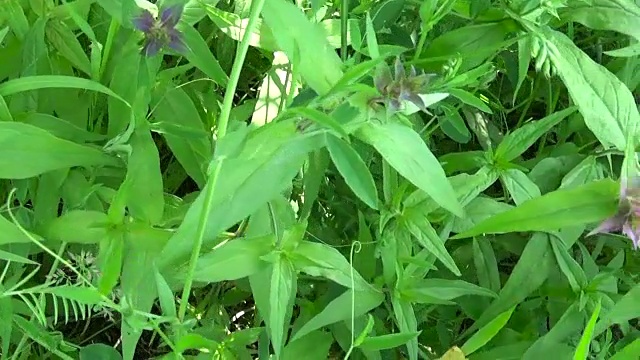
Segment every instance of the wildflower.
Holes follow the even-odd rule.
[[[424,74],[418,75],[414,66],[411,66],[408,75],[405,71],[404,66],[399,57],[395,60],[394,71],[393,75],[388,66],[384,65],[379,68],[377,76],[374,77],[374,83],[377,89],[383,97],[391,113],[398,111],[402,101],[409,101],[418,107],[419,109],[428,113],[426,106],[419,94],[424,91],[432,75]]]
[[[159,52],[162,47],[166,46],[178,52],[184,51],[186,47],[179,31],[175,29],[182,15],[183,9],[183,5],[174,5],[161,10],[159,18],[154,17],[148,10],[144,10],[141,15],[133,20],[134,26],[145,34],[145,41],[142,49],[142,53],[147,56],[153,56]]]
[[[617,213],[604,221],[597,227],[586,235],[589,236],[600,233],[610,233],[620,231],[625,235],[632,240],[634,249],[637,249],[640,245],[640,230],[639,226],[640,214],[640,178],[634,178],[631,185],[628,184],[626,179],[621,179],[619,204]]]

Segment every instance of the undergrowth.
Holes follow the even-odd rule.
[[[164,0],[4,0],[0,12],[0,359],[474,359],[640,359],[639,244],[640,189],[637,152],[640,118],[636,101],[640,82],[640,3],[632,0],[252,0]]]

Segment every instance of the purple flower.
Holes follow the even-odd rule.
[[[141,15],[133,20],[134,26],[145,34],[145,41],[142,49],[142,53],[147,56],[155,56],[165,45],[178,52],[182,52],[187,48],[180,33],[175,28],[181,17],[183,10],[183,5],[174,5],[161,10],[159,18],[155,18],[149,11],[144,10]]]
[[[425,105],[419,94],[425,91],[431,75],[424,74],[418,75],[415,68],[412,65],[408,73],[405,71],[404,66],[399,57],[397,57],[394,66],[394,74],[392,74],[388,66],[384,65],[380,67],[377,74],[374,78],[374,84],[386,103],[390,112],[394,112],[400,109],[401,101],[410,101],[423,111],[427,112]]]
[[[625,178],[621,180],[619,204],[617,213],[604,221],[597,227],[586,235],[589,236],[600,233],[611,233],[619,231],[632,240],[634,249],[637,249],[640,245],[640,230],[639,226],[640,214],[640,178],[634,177],[630,186]]]

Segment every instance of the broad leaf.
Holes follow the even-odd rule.
[[[603,66],[596,63],[573,43],[566,35],[554,30],[546,29],[544,33],[549,51],[549,58],[557,69],[558,74],[566,86],[572,99],[577,105],[584,119],[587,126],[602,143],[607,146],[613,145],[620,150],[624,150],[629,137],[636,138],[640,129],[640,116],[632,93],[618,78]]]

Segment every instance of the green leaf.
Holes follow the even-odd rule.
[[[304,202],[298,216],[302,219],[307,219],[311,213],[314,203],[317,199],[323,183],[324,183],[326,171],[330,163],[330,157],[326,149],[321,149],[310,154],[306,171],[303,178],[304,198]]]
[[[348,68],[345,72],[343,76],[334,86],[334,87],[330,93],[334,93],[346,90],[348,86],[355,83],[360,79],[365,76],[372,73],[378,64],[382,63],[387,57],[380,56],[369,60],[363,61],[355,65]]]
[[[82,46],[75,35],[64,22],[60,22],[51,21],[47,23],[46,35],[49,41],[56,49],[59,53],[73,64],[75,68],[83,72],[87,75],[91,75],[91,64],[89,59]]]
[[[196,183],[200,188],[204,187],[206,175],[204,166],[210,159],[213,150],[209,135],[192,100],[181,87],[163,89],[155,95],[158,99],[153,116],[157,121],[168,124],[173,128],[178,128],[181,132],[164,132],[163,135],[171,151],[185,171]],[[196,139],[190,139],[183,136],[187,132],[202,134]]]
[[[40,128],[48,132],[57,137],[67,140],[80,143],[88,142],[101,141],[105,140],[107,137],[98,133],[90,132],[77,126],[71,122],[51,115],[40,113],[29,113],[16,116],[17,121],[26,123]]]
[[[596,305],[596,307],[593,312],[580,340],[575,352],[573,359],[576,360],[586,360],[589,354],[589,347],[592,339],[595,326],[600,313],[601,307],[601,301],[599,300]]]
[[[414,216],[405,220],[404,224],[409,231],[417,240],[419,244],[430,252],[440,261],[453,273],[458,276],[462,275],[450,254],[448,252],[444,244],[444,242],[430,223],[427,218],[417,212]]]
[[[199,257],[196,266],[193,277],[193,281],[200,281],[208,283],[237,280],[251,275],[266,268],[269,264],[260,258],[272,251],[275,240],[275,235],[268,235],[256,238],[241,238],[229,241],[217,247],[213,250]],[[175,273],[176,279],[185,280],[188,273],[188,266],[185,264],[175,270],[169,270]],[[242,263],[242,267],[237,265]]]
[[[367,323],[364,328],[353,342],[353,346],[356,347],[360,346],[364,341],[370,334],[372,331],[375,324],[375,320],[373,316],[371,314],[367,314]]]
[[[211,52],[208,45],[197,30],[191,26],[181,23],[176,27],[181,33],[184,39],[186,46],[190,49],[184,55],[190,63],[194,65],[220,86],[226,86],[228,82],[228,77],[220,65],[218,61]]]
[[[60,350],[60,341],[49,332],[38,324],[28,320],[19,315],[13,315],[13,321],[16,326],[17,324],[17,329],[30,339],[37,343],[49,352],[59,357],[63,360],[74,360],[74,358],[66,354]]]
[[[124,251],[125,243],[125,237],[123,234],[115,232],[106,238],[100,248],[100,252],[98,256],[99,269],[101,274],[98,286],[100,293],[108,296],[117,284],[121,274],[125,255]]]
[[[367,337],[364,341],[359,347],[365,350],[373,351],[380,350],[390,349],[401,346],[412,340],[416,339],[420,335],[421,331],[410,333],[397,333],[371,337]]]
[[[528,36],[524,36],[519,38],[518,43],[518,77],[516,85],[514,91],[513,96],[512,105],[515,105],[520,89],[524,81],[527,77],[528,71],[532,56],[531,55],[531,49],[533,38],[533,34],[528,34]]]
[[[331,346],[334,341],[333,336],[329,333],[321,331],[315,331],[303,337],[290,342],[284,349],[282,356],[282,360],[297,360],[301,359],[310,360],[325,360],[330,358],[330,353]]]
[[[296,114],[309,119],[329,129],[334,131],[338,135],[339,135],[343,138],[348,138],[348,135],[342,125],[331,116],[321,111],[312,108],[302,107],[294,107],[287,110],[285,114]],[[269,100],[273,102],[273,99]]]
[[[0,148],[2,148],[2,155],[0,159],[0,178],[7,179],[23,179],[33,177],[49,171],[77,166],[118,165],[118,162],[97,148],[78,144],[55,137],[46,131],[34,126],[22,123],[12,122],[0,122]]]
[[[11,335],[13,331],[13,325],[12,321],[5,321],[0,323],[0,337],[2,340],[2,349],[3,353],[8,353],[10,347],[12,343],[11,340]],[[13,317],[14,309],[13,302],[11,297],[4,297],[0,299],[0,316],[4,319],[10,319]],[[0,286],[0,291],[5,291],[5,289]]]
[[[28,243],[32,242],[29,235],[38,240],[42,240],[41,237],[34,234],[25,233],[18,228],[15,224],[4,217],[0,215],[0,245],[15,243]]]
[[[538,338],[534,344],[521,356],[522,360],[536,360],[554,353],[554,358],[563,359],[571,358],[575,350],[573,346],[566,349],[559,349],[557,346],[561,344],[566,346],[565,343],[579,332],[584,325],[584,313],[578,309],[577,303],[572,303],[551,329],[544,335]]]
[[[529,200],[539,197],[541,194],[540,190],[534,182],[524,173],[520,170],[512,168],[506,170],[501,174],[501,178],[506,188],[517,206]]]
[[[448,89],[447,92],[451,95],[457,98],[466,104],[474,107],[482,111],[487,113],[492,114],[492,111],[485,102],[480,99],[473,94],[464,90],[458,89]]]
[[[110,96],[122,102],[130,107],[130,104],[121,97],[105,86],[97,82],[79,77],[58,75],[33,75],[9,80],[0,84],[0,96],[4,97],[22,92],[41,89],[52,88],[65,88],[82,89],[99,92]]]
[[[297,6],[284,0],[271,0],[265,2],[262,13],[265,24],[269,27],[279,48],[286,54],[288,58],[308,85],[320,95],[327,93],[342,77],[341,62],[333,48],[328,42],[324,30],[317,25],[311,22]]]
[[[16,35],[19,40],[23,41],[29,30],[29,21],[26,16],[21,2],[17,0],[10,0],[3,3],[3,18],[8,22],[11,29]]]
[[[613,324],[621,324],[625,323],[629,320],[635,318],[640,317],[640,306],[639,308],[637,299],[640,298],[640,284],[637,284],[623,296],[605,313],[603,315],[597,323],[594,330],[593,335],[595,337],[599,335]]]
[[[410,281],[405,287],[400,290],[402,294],[403,298],[412,299],[413,302],[422,303],[421,299],[425,298],[428,304],[430,298],[448,301],[463,296],[473,295],[491,297],[497,298],[497,294],[489,290],[462,280],[453,280],[430,278],[414,281]]]
[[[297,278],[295,270],[290,261],[281,254],[278,259],[273,265],[273,270],[271,275],[270,290],[270,315],[268,320],[268,324],[270,331],[272,345],[277,359],[282,354],[284,345],[286,341],[288,332],[287,330],[291,316],[297,289]]]
[[[459,217],[463,217],[463,208],[457,199],[454,191],[437,159],[432,153],[417,133],[408,127],[394,123],[379,124],[375,123],[366,123],[358,132],[359,136],[374,147],[392,167],[411,182],[430,196],[438,204]]]
[[[202,335],[197,333],[186,333],[178,338],[175,344],[175,351],[181,353],[187,350],[192,349],[206,349],[214,351],[221,345],[218,342],[208,339]]]
[[[473,257],[477,277],[480,286],[491,290],[495,292],[499,291],[501,287],[500,275],[496,256],[489,240],[484,237],[473,237]]]
[[[609,360],[626,360],[635,359],[640,356],[640,338],[635,340],[613,355]]]
[[[612,145],[620,150],[624,150],[627,142],[627,137],[636,138],[640,129],[640,116],[632,93],[618,78],[603,66],[596,63],[573,43],[567,36],[555,30],[545,29],[544,34],[549,51],[549,57],[557,69],[558,74],[565,84],[574,103],[578,106],[586,125],[605,146]]]
[[[207,14],[212,21],[224,34],[237,41],[241,41],[246,31],[248,20],[247,18],[242,18],[238,15],[233,13],[223,11],[210,4],[202,4]],[[249,45],[260,48],[272,52],[278,51],[278,47],[271,31],[262,21],[262,19],[257,19],[257,24],[256,28],[249,38]]]
[[[569,247],[565,246],[560,240],[554,237],[551,242],[556,261],[561,271],[567,279],[574,293],[578,293],[587,286],[587,278],[583,270],[575,259],[571,255],[569,252]]]
[[[421,59],[438,58],[448,58],[457,57],[464,59],[463,64],[460,69],[464,71],[481,64],[483,60],[493,55],[496,51],[505,46],[504,41],[506,36],[510,31],[511,21],[501,21],[484,24],[464,26],[451,31],[448,31],[434,39],[421,55]]]
[[[596,156],[588,156],[563,177],[559,188],[571,188],[595,181],[605,178],[603,167],[598,162]]]
[[[158,294],[159,300],[163,315],[168,317],[175,318],[177,317],[175,298],[174,294],[169,285],[165,279],[154,265],[154,272],[156,283],[156,287],[158,290]]]
[[[62,286],[46,288],[41,291],[44,293],[48,293],[56,295],[56,296],[68,299],[73,300],[80,303],[90,305],[94,305],[98,304],[103,300],[102,296],[98,290],[94,288],[89,287],[85,287],[75,286],[65,285],[67,286]]]
[[[565,227],[600,221],[614,214],[617,208],[619,185],[610,178],[569,189],[560,189],[528,201],[517,207],[491,217],[479,223],[471,229],[453,237],[453,239],[461,239],[488,233],[501,233],[531,231],[552,231]]]
[[[13,253],[2,250],[0,250],[0,259],[7,261],[19,263],[23,264],[38,265],[40,264],[27,258]]]
[[[79,355],[80,360],[121,360],[122,356],[114,347],[99,343],[95,343],[84,347],[80,350]]]
[[[568,6],[560,8],[558,14],[564,19],[577,22],[596,30],[610,30],[625,34],[640,40],[640,30],[637,25],[638,19],[640,15],[640,7],[637,2],[630,0],[582,0],[580,1],[570,1],[565,4]]]
[[[509,162],[515,159],[522,154],[533,145],[536,141],[564,119],[575,112],[578,108],[574,106],[554,113],[540,120],[531,122],[517,129],[513,132],[505,136],[494,152],[494,160],[501,162]]]
[[[164,200],[163,181],[160,166],[160,160],[158,150],[149,130],[146,120],[141,119],[136,122],[136,127],[129,141],[131,150],[127,166],[127,173],[119,191],[126,200],[126,205],[131,215],[137,219],[156,225],[162,218],[164,211]]]
[[[126,130],[134,117],[132,106],[128,105],[135,103],[139,89],[145,87],[140,84],[139,78],[143,71],[141,67],[144,63],[141,59],[139,48],[136,37],[131,37],[122,47],[119,54],[118,60],[113,66],[109,83],[110,89],[127,101],[117,101],[112,97],[108,99],[107,103],[108,109],[107,113],[108,115],[107,134],[110,138],[114,138]],[[138,114],[142,117],[146,114]]]
[[[324,277],[344,286],[348,288],[353,288],[357,291],[370,291],[373,287],[355,270],[347,260],[339,251],[332,247],[324,244],[307,241],[302,241],[290,255],[295,268],[312,276]]]
[[[475,352],[487,344],[490,340],[494,338],[507,323],[516,307],[515,305],[508,310],[500,314],[479,330],[470,338],[465,342],[461,348],[465,355],[469,355]]]
[[[549,235],[542,233],[535,233],[527,243],[518,261],[512,271],[507,281],[500,292],[498,297],[482,314],[476,321],[462,336],[463,337],[489,323],[498,316],[509,309],[525,300],[530,294],[538,289],[547,279],[553,266],[553,259],[551,249],[549,242]]]
[[[399,298],[394,294],[391,298],[394,316],[395,316],[396,322],[401,333],[414,333],[419,332],[417,328],[418,324],[412,304],[409,301]],[[418,340],[416,336],[405,343],[408,351],[409,360],[418,360]]]
[[[347,142],[329,134],[326,137],[327,148],[334,163],[347,184],[358,197],[372,209],[378,209],[378,197],[375,182],[368,167],[355,150]]]
[[[108,218],[106,214],[102,212],[87,210],[72,210],[50,222],[45,229],[45,233],[48,238],[52,240],[56,240],[62,242],[88,244],[93,244],[98,243],[106,238],[107,232],[106,228]]]
[[[455,141],[461,143],[468,143],[471,138],[471,134],[464,120],[457,109],[451,105],[443,103],[440,107],[444,113],[444,116],[438,116],[438,122],[440,127],[445,134]]]
[[[307,334],[322,327],[344,320],[350,319],[352,315],[352,304],[353,306],[353,316],[358,317],[379,306],[384,301],[385,296],[382,292],[374,291],[370,289],[366,291],[356,291],[349,289],[336,298],[331,301],[322,311],[307,322],[298,330],[292,338],[292,341],[301,338]]]
[[[320,148],[323,143],[321,135],[304,135],[297,132],[293,122],[283,121],[268,124],[252,132],[242,148],[242,152],[235,158],[213,160],[212,167],[220,166],[215,189],[212,199],[206,199],[205,193],[200,193],[187,212],[184,220],[163,251],[160,270],[164,271],[165,266],[171,267],[175,261],[186,260],[191,251],[205,200],[211,202],[211,210],[205,233],[206,244],[214,245],[219,234],[253,213],[266,203],[280,196],[300,169],[310,151]]]

